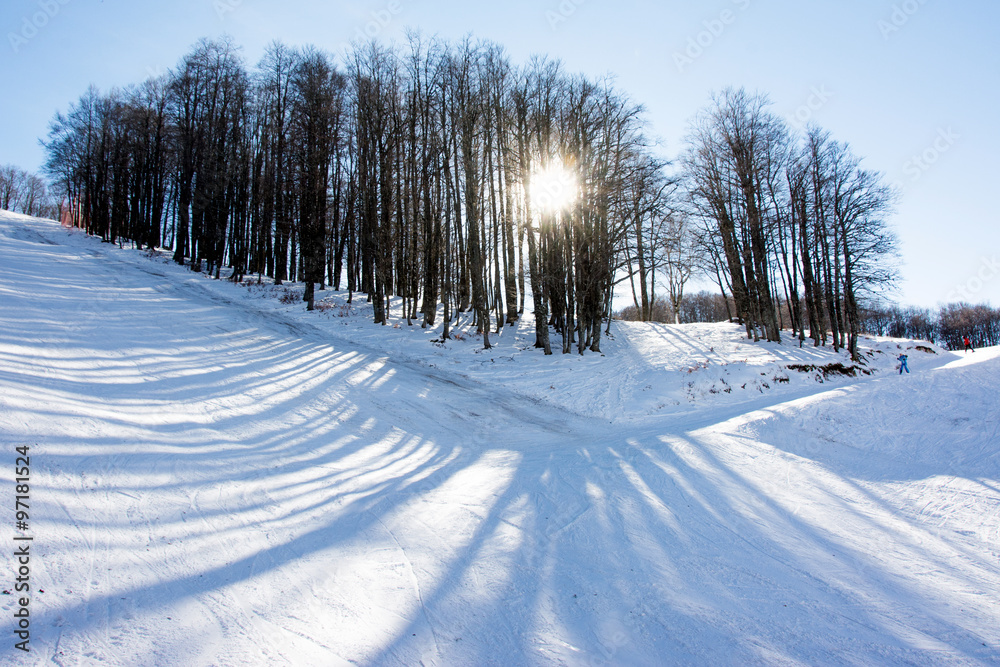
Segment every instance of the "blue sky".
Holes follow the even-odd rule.
[[[892,222],[901,240],[904,262],[897,301],[928,307],[956,299],[1000,305],[1000,218],[992,198],[997,189],[1000,136],[996,123],[1000,101],[1000,44],[995,36],[1000,20],[1000,3],[983,0],[825,0],[714,0],[710,2],[640,2],[597,0],[485,3],[418,0],[374,0],[347,4],[314,0],[175,0],[169,3],[103,0],[5,0],[0,4],[2,95],[0,107],[0,161],[36,171],[44,159],[38,143],[55,111],[64,110],[92,83],[103,89],[135,82],[171,68],[198,38],[230,34],[243,48],[248,63],[255,64],[267,43],[276,38],[293,46],[311,44],[333,51],[365,31],[385,40],[401,40],[406,26],[454,40],[469,34],[502,43],[517,63],[537,53],[562,60],[569,71],[615,75],[619,87],[647,107],[650,133],[662,139],[665,155],[678,155],[689,120],[707,102],[711,92],[732,84],[769,93],[776,111],[794,125],[815,121],[866,159],[864,164],[899,184],[904,195]]]

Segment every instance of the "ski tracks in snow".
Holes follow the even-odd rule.
[[[747,415],[745,406],[631,421],[611,412],[593,420],[413,361],[402,362],[246,300],[231,298],[134,254],[116,252],[82,237],[24,221],[15,225],[11,248],[0,247],[0,277],[31,281],[41,292],[31,300],[4,292],[11,331],[0,340],[0,432],[38,443],[39,534],[48,539],[39,581],[60,594],[40,600],[34,618],[39,662],[107,664],[647,664],[988,663],[1000,661],[996,614],[998,515],[996,432],[962,419],[998,413],[989,363],[936,370],[916,358],[914,377],[885,377],[787,402],[762,397]],[[627,339],[619,341],[630,384],[640,383],[650,364]],[[607,387],[609,403],[634,401],[634,388]]]

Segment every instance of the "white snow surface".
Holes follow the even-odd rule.
[[[408,325],[394,300],[390,327],[375,326],[363,295],[348,306],[346,292],[318,291],[322,310],[306,313],[297,285],[236,285],[173,265],[165,253],[122,249],[55,223],[1,212],[0,237],[0,497],[7,513],[2,570],[2,663],[76,665],[337,665],[1000,664],[1000,503],[998,349],[958,355],[917,341],[862,340],[868,375],[846,377],[786,368],[851,362],[829,348],[749,342],[736,324],[669,325],[614,322],[600,353],[545,356],[535,348],[530,312],[485,350],[466,324],[457,328],[465,339],[440,342],[441,329]],[[15,650],[14,447],[30,446],[31,653]],[[900,351],[909,355],[911,373],[900,376],[893,365]]]

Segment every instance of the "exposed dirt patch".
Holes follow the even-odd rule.
[[[819,366],[807,364],[790,364],[786,366],[787,369],[807,373],[819,372],[823,375],[824,379],[833,376],[837,376],[856,377],[860,375],[871,375],[873,371],[857,365],[845,365],[839,362]]]

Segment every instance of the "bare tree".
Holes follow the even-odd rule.
[[[688,150],[684,158],[691,200],[698,215],[713,222],[717,229],[738,315],[745,323],[748,335],[756,340],[761,330],[769,342],[781,340],[771,285],[768,246],[771,205],[765,187],[775,170],[780,169],[787,144],[787,132],[782,121],[766,110],[770,103],[765,95],[747,93],[741,89],[727,89],[713,98],[712,105],[699,115],[687,140]]]
[[[691,221],[683,211],[674,211],[667,216],[664,231],[659,239],[659,250],[663,257],[662,264],[668,287],[668,301],[673,314],[673,321],[677,324],[681,324],[681,310],[685,293],[685,288],[691,278],[698,272],[704,261],[702,256],[703,248],[699,243]]]

